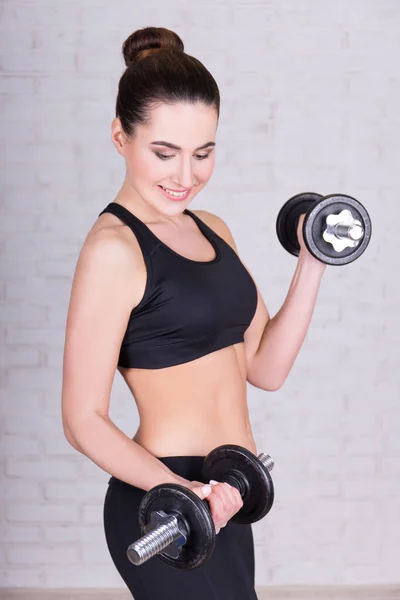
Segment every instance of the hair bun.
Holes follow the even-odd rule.
[[[137,58],[138,53],[146,50],[150,51],[155,49],[159,49],[184,51],[184,45],[181,39],[177,34],[170,30],[165,28],[148,27],[136,31],[129,36],[122,45],[122,51],[126,66]]]

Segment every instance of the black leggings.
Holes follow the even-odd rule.
[[[146,491],[111,477],[104,504],[104,525],[107,544],[113,561],[119,573],[136,600],[257,600],[254,584],[255,573],[253,536],[251,525],[240,525],[229,522],[216,537],[216,546],[212,556],[204,565],[189,571],[180,570],[170,567],[155,557],[140,566],[133,566],[127,557],[126,550],[131,543],[141,537],[138,520],[138,511],[140,502]],[[202,481],[201,469],[204,457],[197,456],[160,457],[160,459],[171,471],[191,481]]]

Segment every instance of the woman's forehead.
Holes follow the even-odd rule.
[[[165,104],[165,103],[152,108],[149,115],[149,120],[144,129],[144,133],[148,136],[152,137],[152,141],[158,139],[168,141],[182,147],[183,141],[189,138],[192,144],[193,140],[191,138],[196,137],[196,141],[199,141],[199,146],[213,139],[216,130],[218,119],[216,108],[200,103],[187,103]]]

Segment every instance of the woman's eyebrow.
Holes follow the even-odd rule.
[[[153,145],[163,146],[176,150],[180,150],[183,148],[180,148],[180,147],[165,141],[155,141],[150,144]],[[208,148],[209,147],[214,147],[216,143],[212,142],[208,142],[195,150],[196,151]]]

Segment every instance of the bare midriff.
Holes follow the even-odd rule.
[[[256,455],[256,448],[250,424],[246,396],[246,362],[244,344],[240,343],[217,351],[190,362],[162,369],[119,369],[136,401],[140,420],[140,425],[133,439],[144,448],[158,458],[170,456],[204,456],[221,444],[236,444],[246,448]]]

